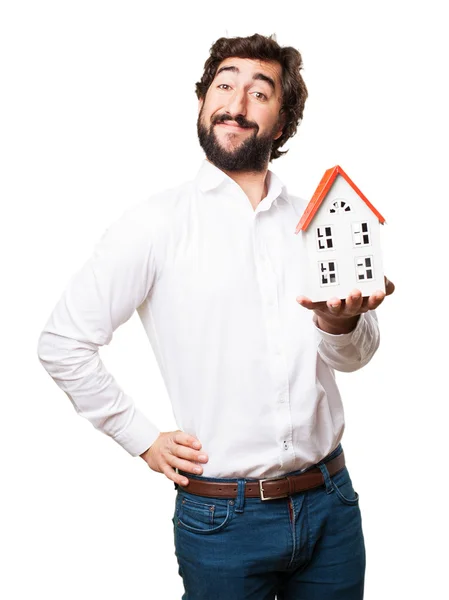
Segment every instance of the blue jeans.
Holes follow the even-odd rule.
[[[244,483],[255,479],[224,479],[206,478],[179,471],[191,478],[213,481],[237,482],[239,495],[234,499],[205,497],[192,494],[174,484],[177,490],[173,520],[175,551],[185,590],[182,600],[295,600],[359,600],[363,599],[365,568],[365,549],[358,495],[353,488],[347,467],[330,478],[325,463],[343,451],[340,443],[334,451],[317,464],[323,474],[326,483],[320,487],[297,493],[290,497],[264,501],[258,498],[244,498]],[[288,474],[297,474],[302,471],[294,471]]]

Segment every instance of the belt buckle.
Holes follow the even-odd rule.
[[[278,478],[271,478],[263,479],[259,480],[260,496],[262,501],[275,499],[288,497],[289,493],[277,496],[269,497],[265,497],[263,488],[262,486],[264,482],[269,481],[274,481],[284,479],[286,478],[280,477],[282,478],[276,477]]]

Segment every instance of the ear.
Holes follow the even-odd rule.
[[[278,131],[274,137],[273,139],[276,140],[281,137],[286,120],[286,117],[284,113],[280,113],[278,121],[279,125],[279,127]]]

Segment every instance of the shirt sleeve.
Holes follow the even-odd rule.
[[[52,312],[38,340],[38,356],[41,363],[55,382],[67,395],[78,414],[91,422],[94,427],[111,437],[133,456],[137,456],[150,447],[159,434],[158,428],[139,411],[131,398],[120,387],[105,367],[99,356],[99,347],[110,343],[115,329],[128,320],[150,292],[156,278],[156,267],[148,218],[136,207],[129,209],[107,229],[96,245],[92,256],[72,278]]]
[[[313,314],[313,321],[320,337],[318,348],[318,352],[322,359],[332,368],[339,371],[350,372],[360,369],[370,361],[379,346],[380,340],[380,335],[377,316],[374,310],[361,314],[356,326],[354,330],[346,334],[335,335],[322,331],[317,324],[317,315]]]

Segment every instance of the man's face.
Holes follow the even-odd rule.
[[[282,135],[282,124],[279,112],[282,104],[281,91],[281,67],[280,63],[230,57],[221,62],[204,100],[199,100],[199,113],[197,127],[200,144],[209,160],[219,168],[226,171],[263,171],[268,165],[273,141]]]

